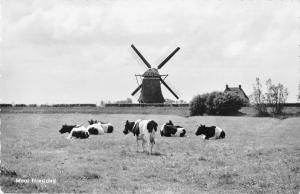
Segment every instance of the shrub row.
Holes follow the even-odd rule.
[[[213,93],[208,93],[195,96],[191,101],[190,104],[190,114],[191,116],[207,114],[216,115],[228,115],[238,113],[238,110],[242,107],[246,105],[246,102],[237,94],[233,92],[225,92],[227,93],[219,92],[211,92]]]

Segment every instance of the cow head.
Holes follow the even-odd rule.
[[[96,120],[92,120],[92,119],[88,121],[90,125],[97,123],[99,122]]]
[[[205,133],[205,129],[206,129],[205,125],[201,125],[200,123],[200,125],[196,131],[195,135],[197,135],[195,136],[201,135]]]
[[[130,131],[131,131],[133,127],[134,123],[135,122],[130,122],[127,120],[125,124],[125,127],[123,132],[126,136],[129,132]]]
[[[174,125],[170,119],[168,123],[165,124],[168,125],[172,125],[173,126]]]
[[[70,133],[71,131],[76,125],[70,125],[64,124],[63,126],[62,124],[62,128],[58,131],[61,133],[68,133],[66,132]]]

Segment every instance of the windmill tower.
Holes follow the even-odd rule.
[[[140,89],[142,91],[138,100],[139,103],[162,103],[166,102],[162,94],[161,87],[161,83],[174,95],[176,99],[180,99],[179,98],[167,84],[164,80],[168,75],[160,75],[158,71],[160,69],[171,59],[180,48],[178,47],[163,61],[156,67],[158,68],[152,68],[150,64],[148,62],[142,55],[135,47],[136,46],[132,45],[131,46],[147,67],[149,69],[141,75],[134,75],[141,78],[142,79],[142,83],[132,92],[132,96],[136,94]]]

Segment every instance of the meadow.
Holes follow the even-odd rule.
[[[2,191],[12,193],[37,193],[41,192],[54,193],[298,193],[300,189],[300,117],[293,117],[285,119],[251,117],[247,116],[205,116],[187,117],[183,113],[178,115],[174,114],[154,114],[150,111],[145,114],[136,113],[124,114],[97,113],[93,112],[80,113],[76,112],[52,113],[47,112],[25,113],[11,113],[7,112],[1,115],[1,169],[0,182]],[[176,124],[180,124],[187,129],[187,137],[162,137],[157,133],[153,156],[136,152],[136,142],[132,134],[125,136],[122,132],[126,120],[134,120],[139,119],[154,119],[160,126],[170,119]],[[64,123],[72,124],[76,123],[87,125],[88,119],[95,119],[110,122],[114,125],[114,133],[100,136],[92,136],[88,139],[66,139],[67,134],[60,134],[58,131]],[[205,141],[193,134],[199,123],[209,125],[216,125],[226,130],[226,138],[222,140],[211,140]],[[55,180],[55,183],[17,183],[16,178],[23,179],[48,179]]]

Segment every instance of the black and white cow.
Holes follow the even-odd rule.
[[[61,133],[69,133],[68,137],[67,138],[67,139],[71,139],[73,137],[77,138],[84,139],[89,137],[89,133],[85,127],[84,126],[76,125],[70,125],[64,124],[66,125],[63,125],[61,129],[58,131]]]
[[[196,131],[195,135],[197,136],[199,135],[203,135],[203,139],[208,139],[212,138],[217,139],[225,138],[225,134],[224,130],[219,127],[215,126],[212,126],[208,127],[204,125],[200,125]]]
[[[88,121],[90,125],[98,123],[100,123],[104,131],[104,133],[112,133],[114,129],[112,124],[110,123],[106,123],[99,121],[95,120],[92,120]]]
[[[97,122],[99,123],[96,123],[92,124],[87,127],[87,131],[92,135],[102,135],[104,134],[104,130],[101,124],[102,123]]]
[[[175,135],[173,136],[179,135],[180,137],[184,137],[186,133],[186,130],[182,127],[177,125],[177,126],[174,125],[170,119],[169,122],[163,125],[162,126],[160,132],[161,136],[164,136],[169,137]]]
[[[77,125],[69,125],[66,124],[62,125],[62,128],[58,131],[62,134],[63,133],[70,133],[71,131],[74,127],[79,126]]]
[[[137,142],[141,139],[142,143],[143,152],[145,152],[145,144],[148,144],[148,147],[150,147],[150,154],[152,154],[152,150],[155,143],[155,133],[157,130],[157,126],[158,126],[156,122],[152,120],[143,120],[139,119],[134,122],[131,122],[127,120],[125,124],[125,128],[123,132],[126,136],[129,132],[132,132],[135,137],[136,135],[137,151],[138,152],[139,143]]]

